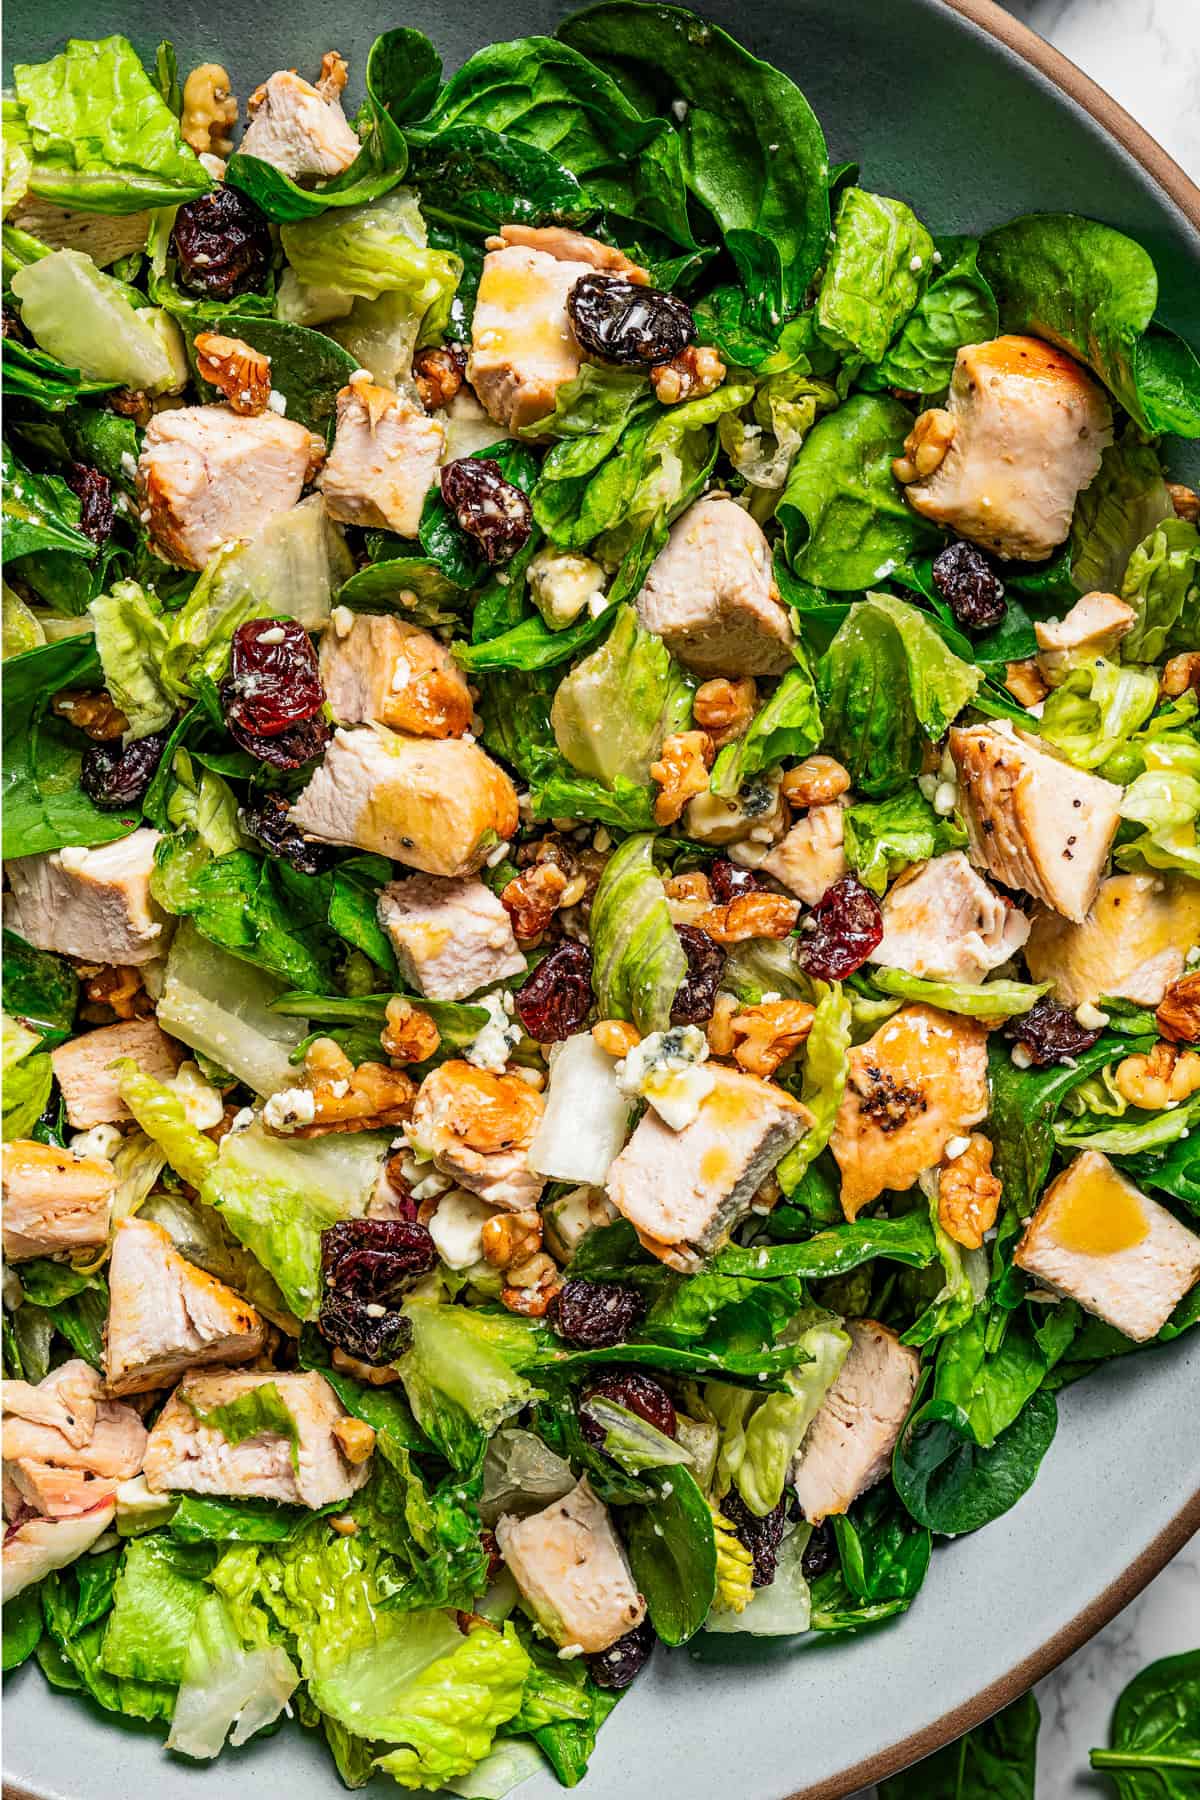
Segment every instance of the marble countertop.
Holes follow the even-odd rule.
[[[1052,43],[1117,99],[1164,147],[1195,181],[1200,175],[1200,0],[1006,0],[1008,10]],[[1200,1535],[1187,1546],[1128,1608],[1036,1688],[1043,1720],[1039,1739],[1037,1800],[1106,1800],[1113,1790],[1104,1779],[1089,1772],[1088,1749],[1107,1742],[1110,1715],[1119,1692],[1138,1671],[1153,1660],[1200,1646]],[[872,1790],[855,1800],[871,1800]]]

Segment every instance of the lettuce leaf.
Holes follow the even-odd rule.
[[[116,1579],[113,1600],[100,1660],[108,1674],[146,1681],[179,1683],[195,1618],[206,1591],[203,1578],[212,1566],[213,1556],[208,1546],[182,1546],[165,1533],[157,1532],[128,1541]]]
[[[934,241],[905,203],[852,186],[843,191],[834,224],[833,241],[817,298],[816,321],[820,336],[837,352],[877,364],[916,304],[933,266]]]
[[[205,1180],[219,1152],[212,1140],[189,1123],[182,1100],[164,1083],[142,1073],[130,1058],[120,1058],[114,1066],[118,1073],[121,1098],[147,1137],[160,1146],[172,1168],[190,1185],[199,1188]]]
[[[851,1039],[851,1008],[849,998],[840,983],[816,984],[820,992],[811,1029],[805,1045],[800,1097],[814,1119],[805,1136],[786,1153],[775,1172],[786,1194],[794,1193],[808,1168],[829,1142],[844,1092],[847,1073],[846,1058]]]
[[[44,351],[88,377],[158,394],[183,385],[187,372],[179,329],[164,311],[133,304],[140,297],[124,283],[98,269],[88,256],[77,250],[63,248],[31,264],[14,274],[11,287],[20,302],[22,321]]]
[[[965,236],[936,239],[935,250],[940,262],[934,261],[929,272],[929,279],[907,319],[864,384],[872,388],[897,388],[923,395],[937,394],[949,386],[959,348],[992,339],[998,332],[998,312],[994,295],[978,267],[979,241]]]
[[[632,1019],[643,1036],[668,1027],[673,1000],[686,972],[686,959],[670,917],[663,886],[653,864],[654,837],[646,833],[626,838],[606,864],[592,905],[593,985],[602,1017]]]
[[[442,319],[454,294],[462,268],[458,256],[425,246],[423,222],[411,190],[394,190],[364,205],[328,211],[317,217],[290,222],[282,226],[281,239],[286,259],[299,280],[312,287],[330,287],[373,302],[390,293],[404,294],[418,327],[433,312]]]
[[[1032,984],[1013,980],[996,978],[983,983],[945,981],[921,977],[900,969],[873,965],[869,973],[872,984],[884,993],[971,1017],[995,1019],[1021,1015],[1030,1010],[1039,998],[1052,987],[1053,983]]]
[[[1178,870],[1194,876],[1200,875],[1200,738],[1189,732],[1170,732],[1145,739],[1140,746],[1144,769],[1125,790],[1119,809],[1123,820],[1144,828],[1138,833],[1123,834],[1114,858],[1122,868],[1148,868],[1154,870]]]
[[[156,598],[132,580],[117,582],[109,592],[92,602],[88,610],[95,625],[96,643],[108,692],[129,721],[126,742],[131,742],[167,727],[174,715],[175,706],[160,682],[159,670],[168,640],[168,629]]]
[[[288,1084],[292,1072],[290,1056],[309,1031],[306,1019],[281,1016],[271,1004],[283,991],[283,983],[265,971],[228,952],[203,935],[192,921],[184,918],[177,927],[171,943],[157,1015],[164,1029],[239,1078],[257,1093],[267,1095]]]
[[[748,779],[781,761],[804,758],[820,744],[822,733],[821,712],[812,675],[801,651],[797,648],[797,667],[786,673],[755,715],[744,734],[720,750],[710,777],[711,792],[729,799],[736,795]]]
[[[507,1361],[484,1316],[468,1309],[413,1298],[403,1308],[413,1327],[413,1343],[397,1366],[416,1422],[457,1471],[465,1471],[480,1462],[488,1439],[498,1426],[536,1398],[536,1391]]]
[[[288,1440],[293,1468],[298,1467],[299,1438],[296,1420],[284,1400],[277,1383],[272,1381],[260,1385],[206,1412],[202,1412],[187,1394],[183,1396],[202,1425],[217,1431],[231,1444],[235,1445],[249,1438],[261,1435],[278,1436]]]
[[[751,1512],[761,1518],[778,1506],[794,1455],[848,1354],[851,1339],[833,1317],[821,1317],[810,1323],[800,1315],[782,1334],[805,1352],[807,1360],[785,1374],[786,1391],[758,1397],[752,1391],[710,1381],[703,1388],[704,1401],[722,1429],[714,1491],[721,1497],[734,1485]]]
[[[1040,724],[1041,735],[1078,768],[1102,769],[1150,719],[1158,702],[1158,679],[1155,671],[1114,664],[1099,656],[1070,668],[1045,701]]]
[[[1200,644],[1200,533],[1195,526],[1179,518],[1167,517],[1136,546],[1128,560],[1120,593],[1136,610],[1138,617],[1119,648],[1123,661],[1151,664]]]
[[[849,866],[872,892],[882,897],[889,882],[906,867],[966,845],[966,833],[954,817],[941,817],[915,786],[880,802],[860,802],[846,809],[843,815],[845,853]]]
[[[657,759],[665,736],[687,728],[691,714],[692,686],[660,638],[639,628],[634,607],[620,606],[613,627],[602,646],[580,661],[562,681],[555,692],[550,717],[558,749],[574,769],[609,786],[621,779],[648,788],[651,763]]]
[[[235,1748],[274,1722],[286,1707],[301,1678],[282,1647],[266,1642],[246,1648],[234,1627],[230,1611],[219,1594],[209,1592],[197,1608],[182,1664],[179,1690],[166,1747],[197,1759],[217,1756],[227,1739]]]

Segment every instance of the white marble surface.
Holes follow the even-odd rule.
[[[1109,92],[1163,145],[1193,179],[1200,181],[1200,0],[1008,0],[1008,9],[1050,41]],[[1140,1597],[1036,1688],[1043,1719],[1039,1741],[1037,1800],[1109,1800],[1113,1790],[1105,1779],[1089,1772],[1088,1749],[1107,1742],[1109,1720],[1118,1693],[1139,1670],[1153,1660],[1200,1646],[1200,1539],[1195,1537]],[[873,1790],[855,1800],[870,1800]]]

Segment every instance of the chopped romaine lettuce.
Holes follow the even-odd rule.
[[[558,749],[575,769],[608,785],[620,778],[646,786],[651,763],[657,759],[664,737],[687,728],[691,713],[691,685],[658,636],[639,628],[633,606],[622,606],[605,642],[573,668],[556,689],[550,716]]]
[[[89,257],[76,250],[62,249],[30,264],[13,275],[12,287],[21,305],[22,321],[44,351],[88,376],[156,394],[183,386],[188,374],[179,327],[162,311],[132,305],[126,284],[99,270]]]
[[[686,972],[686,959],[670,917],[663,885],[653,865],[654,837],[644,834],[628,837],[607,862],[592,905],[593,985],[602,1017],[633,1020],[643,1036],[668,1027],[673,1000]]]

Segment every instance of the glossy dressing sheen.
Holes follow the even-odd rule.
[[[1113,1255],[1133,1248],[1147,1237],[1150,1228],[1138,1192],[1122,1179],[1103,1156],[1080,1157],[1053,1208],[1050,1223],[1051,1236],[1061,1249],[1096,1256]]]

